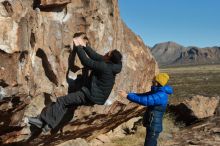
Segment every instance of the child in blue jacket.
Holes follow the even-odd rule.
[[[154,77],[152,88],[151,86],[151,92],[141,93],[142,94],[134,93],[127,93],[123,90],[119,91],[119,96],[123,97],[127,97],[127,99],[138,104],[148,107],[144,115],[143,121],[143,125],[147,128],[146,129],[147,132],[144,146],[156,146],[157,144],[157,140],[161,131],[163,130],[162,125],[163,116],[166,110],[166,108],[168,101],[168,94],[172,94],[173,90],[171,86],[166,85],[169,79],[169,78],[168,74],[164,73],[160,73]]]

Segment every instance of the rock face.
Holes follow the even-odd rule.
[[[204,48],[192,47],[185,47],[174,42],[167,42],[163,43],[157,44],[151,49],[153,55],[154,55],[160,66],[164,66],[181,65],[188,65],[209,64],[219,64],[220,62],[220,47],[208,47]]]
[[[22,126],[22,118],[25,116],[35,116],[39,114],[44,107],[52,101],[56,101],[56,98],[67,94],[69,90],[74,91],[80,88],[83,83],[86,70],[84,69],[75,53],[70,51],[73,33],[80,32],[85,32],[90,40],[91,45],[98,53],[103,54],[111,50],[116,48],[122,52],[123,56],[123,69],[116,79],[116,84],[109,98],[111,101],[115,101],[117,96],[117,90],[122,89],[129,91],[133,90],[138,92],[148,90],[150,86],[150,81],[158,70],[157,65],[148,48],[144,45],[143,41],[130,30],[123,22],[120,17],[117,0],[91,0],[24,0],[20,1],[16,0],[3,0],[0,4],[0,103],[0,141],[4,144],[22,141],[25,137],[25,127]],[[76,110],[74,115],[75,119],[63,128],[62,134],[54,134],[55,138],[50,138],[50,135],[41,135],[31,144],[53,145],[61,143],[65,141],[80,137],[91,139],[99,134],[104,133],[142,112],[143,108],[129,102],[121,98],[121,103],[116,102],[111,106],[80,107]]]
[[[219,101],[220,100],[219,97],[206,97],[198,95],[196,96],[195,96],[190,99],[186,100],[180,104],[174,105],[169,106],[170,111],[174,112],[177,117],[177,120],[184,121],[186,124],[187,125],[191,124],[196,121],[199,120],[213,116],[216,111],[218,107]]]
[[[45,7],[54,6],[52,7],[57,6],[64,5],[68,3],[71,3],[71,0],[40,0],[36,1],[34,6],[38,7],[37,6]]]
[[[60,146],[89,146],[89,145],[84,139],[78,138],[75,140],[70,140],[59,145]]]

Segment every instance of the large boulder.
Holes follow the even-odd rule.
[[[188,125],[199,120],[210,117],[214,115],[217,109],[219,101],[220,100],[219,97],[206,97],[198,95],[196,95],[191,98],[187,99],[184,101],[178,104],[169,106],[169,110],[174,113],[175,113],[176,116],[178,121],[182,121],[186,123]]]
[[[102,133],[105,133],[129,119],[138,115],[144,111],[143,107],[128,102],[126,99],[118,99],[117,92],[120,89],[131,90],[139,92],[148,90],[150,88],[151,80],[158,70],[157,64],[147,48],[139,36],[135,35],[123,22],[120,17],[117,0],[94,0],[90,1],[86,0],[24,0],[20,1],[16,0],[2,0],[0,3],[0,98],[0,143],[16,143],[21,141],[26,138],[25,131],[27,130],[23,125],[22,120],[24,116],[35,116],[39,114],[44,107],[54,101],[60,96],[66,95],[71,84],[71,92],[80,88],[84,82],[85,70],[81,64],[76,54],[71,51],[72,39],[73,34],[77,32],[85,32],[89,39],[92,47],[99,53],[103,54],[116,48],[122,52],[123,56],[123,67],[122,71],[117,77],[115,86],[109,98],[110,104],[117,100],[121,101],[108,106],[80,107],[76,109],[73,121],[71,116],[66,119],[72,120],[63,128],[61,133],[53,133],[53,137],[50,135],[41,135],[34,140],[32,144],[52,145],[61,143],[65,141],[81,137],[85,138],[89,140]]]

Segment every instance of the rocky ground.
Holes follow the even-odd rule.
[[[196,97],[190,101],[186,103],[182,103],[177,106],[181,106],[182,108],[178,107],[176,107],[180,109],[175,111],[177,111],[181,110],[182,114],[180,115],[182,119],[186,125],[186,127],[181,130],[177,132],[173,133],[173,138],[165,141],[164,140],[163,145],[178,145],[182,146],[191,145],[212,146],[216,146],[220,145],[220,118],[219,114],[220,106],[219,101],[220,98],[218,97],[213,100],[211,99],[213,98],[203,98],[201,95],[199,99],[198,96]],[[191,104],[194,102],[196,104]],[[186,109],[185,111],[186,107],[188,107],[187,110]],[[185,107],[182,106],[185,105]],[[200,102],[202,101],[203,103]],[[186,111],[191,111],[189,112]]]
[[[185,128],[182,130],[173,134],[173,138],[169,140],[164,141],[162,145],[173,146],[173,145],[180,146],[198,145],[201,146],[219,146],[220,144],[220,118],[219,116],[215,116],[210,118],[209,118],[192,126]]]

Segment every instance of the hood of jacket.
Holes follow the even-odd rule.
[[[152,86],[151,89],[153,92],[160,91],[162,91],[168,94],[173,94],[173,88],[171,86],[167,85],[163,86]]]

